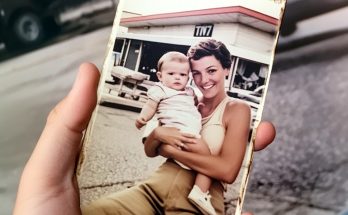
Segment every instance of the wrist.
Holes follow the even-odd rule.
[[[155,141],[156,139],[156,143],[157,141],[160,142],[161,142],[160,136],[161,138],[160,133],[160,131],[161,127],[156,127],[153,131],[153,136]],[[157,144],[158,146],[161,144]]]

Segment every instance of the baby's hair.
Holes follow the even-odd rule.
[[[165,62],[169,62],[170,61],[182,63],[189,62],[188,59],[188,57],[184,54],[179,52],[173,51],[169,52],[168,52],[161,57],[158,62],[157,67],[158,71],[161,71],[162,67]]]

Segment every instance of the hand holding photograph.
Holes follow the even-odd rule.
[[[143,1],[139,0],[120,0],[118,7],[109,43],[100,83],[98,104],[84,138],[83,147],[77,172],[83,214],[241,214],[252,159],[255,130],[260,121],[270,76],[280,23],[286,1],[267,0],[253,1],[249,0],[239,1],[187,0],[183,2],[160,0]]]

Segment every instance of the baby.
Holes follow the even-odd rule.
[[[158,62],[158,69],[157,76],[160,81],[148,90],[148,100],[142,109],[140,114],[136,120],[135,124],[138,129],[142,128],[156,113],[161,126],[170,127],[174,127],[180,130],[181,132],[193,134],[198,138],[200,138],[200,131],[202,127],[201,122],[201,116],[196,106],[198,102],[196,97],[192,88],[187,85],[189,78],[190,65],[187,57],[183,54],[179,52],[168,52],[161,57]],[[210,201],[209,189],[212,181],[210,178],[202,174],[198,173],[195,180],[195,184],[188,197],[190,201],[200,209],[203,214],[208,214],[212,215],[217,214]],[[185,169],[190,169],[177,161],[176,162]]]

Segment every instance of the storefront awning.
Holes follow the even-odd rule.
[[[278,19],[244,7],[238,6],[233,6],[227,7],[214,8],[198,10],[177,12],[170,13],[156,14],[144,16],[140,16],[125,18],[121,19],[120,25],[127,27],[145,27],[160,26],[200,24],[203,23],[233,23],[231,22],[241,23],[254,28],[267,32],[272,33],[276,32],[278,24]]]

